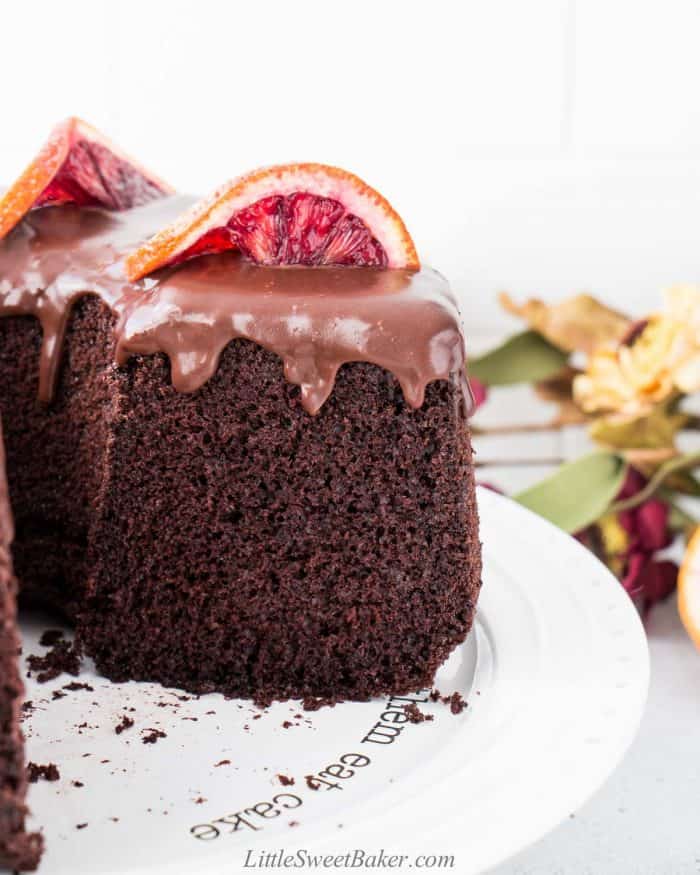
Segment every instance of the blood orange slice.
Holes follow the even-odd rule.
[[[257,264],[323,266],[327,265],[370,266],[417,269],[419,262],[413,242],[402,220],[384,197],[348,171],[320,164],[307,163],[274,166],[257,170],[231,181],[197,204],[128,257],[126,263],[129,278],[136,280],[157,269],[200,255],[235,249]]]
[[[678,606],[681,619],[689,635],[700,650],[700,526],[692,536],[687,546],[685,556],[681,565],[678,578]]]
[[[12,186],[0,199],[0,240],[33,208],[69,203],[120,210],[138,206],[173,191],[168,185],[142,168],[93,128],[78,118],[71,117],[57,125],[36,157]]]

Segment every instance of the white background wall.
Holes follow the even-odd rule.
[[[490,331],[501,323],[494,295],[500,289],[552,297],[587,288],[635,312],[654,306],[663,285],[676,280],[700,280],[700,7],[698,0],[505,0],[457,2],[394,0],[297,0],[293,2],[202,0],[62,0],[4,1],[0,6],[0,179],[7,182],[25,165],[53,122],[68,114],[81,114],[178,187],[199,193],[257,164],[296,159],[336,163],[358,172],[392,199],[412,230],[422,256],[446,273],[460,293],[471,330]]]

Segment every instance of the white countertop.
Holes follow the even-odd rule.
[[[651,684],[648,704],[638,736],[618,769],[593,799],[538,843],[492,872],[502,875],[670,875],[700,872],[700,656],[682,629],[673,598],[653,610],[647,625],[651,660]],[[476,477],[511,493],[544,476],[558,457],[575,458],[588,444],[584,431],[578,427],[560,431],[481,436],[475,439],[479,469]],[[529,387],[494,390],[486,406],[477,414],[476,423],[485,426],[546,421],[553,410],[535,399]]]
[[[492,871],[498,875],[665,875],[689,875],[700,872],[700,657],[683,631],[674,605],[671,601],[653,610],[648,626],[651,661],[651,682],[649,700],[638,736],[622,763],[597,795],[549,835],[512,860]]]

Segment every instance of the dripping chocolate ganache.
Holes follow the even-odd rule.
[[[123,258],[189,205],[187,197],[164,197],[144,207],[116,213],[70,207],[38,210],[30,214],[0,247],[0,315],[36,315],[44,332],[40,368],[40,398],[49,401],[60,362],[63,334],[73,303],[86,293],[98,296],[118,318],[115,328],[115,361],[123,365],[132,354],[164,352],[170,357],[173,384],[180,392],[197,390],[215,371],[221,350],[234,338],[249,339],[280,356],[288,380],[301,386],[302,404],[315,414],[330,394],[338,368],[351,361],[367,361],[385,368],[398,378],[410,406],[421,407],[427,383],[458,374],[468,404],[469,392],[464,374],[465,349],[456,302],[443,277],[431,269],[262,267],[251,264],[235,253],[205,256],[175,268],[163,270],[158,278],[129,283],[124,274]]]

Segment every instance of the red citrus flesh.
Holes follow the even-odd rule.
[[[419,265],[414,245],[401,219],[385,199],[355,176],[339,169],[315,164],[280,165],[256,171],[226,185],[198,204],[128,257],[126,262],[128,275],[135,280],[159,268],[201,255],[235,249],[259,265],[348,266],[401,267],[416,269]]]
[[[12,186],[0,199],[0,240],[32,209],[45,206],[74,203],[80,206],[94,206],[114,210],[121,210],[139,206],[173,191],[169,186],[142,168],[94,129],[78,118],[70,118],[57,125],[36,157]]]
[[[176,258],[173,263],[199,255],[237,249],[255,263],[267,265],[296,265],[317,266],[321,265],[386,266],[387,259],[385,251],[360,218],[347,213],[339,201],[301,192],[296,192],[288,196],[272,196],[264,198],[235,214],[225,226],[208,231],[194,244]]]

